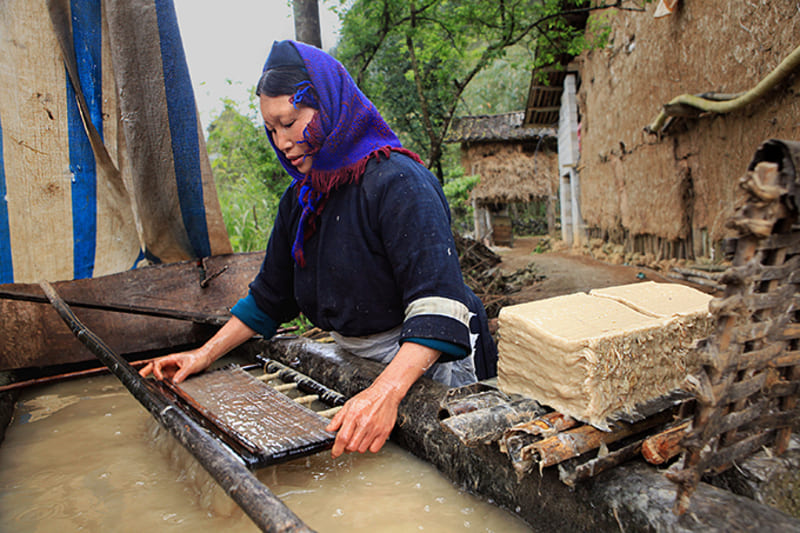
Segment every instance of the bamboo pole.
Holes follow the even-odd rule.
[[[610,444],[664,423],[672,418],[672,411],[666,411],[657,415],[633,424],[622,424],[611,432],[602,431],[589,425],[584,425],[568,431],[562,432],[532,444],[522,450],[522,460],[534,460],[539,465],[540,469],[560,463],[568,459],[579,456],[604,444]]]
[[[582,481],[615,467],[637,456],[641,450],[642,444],[642,440],[640,439],[606,455],[588,461],[572,469],[563,468],[559,464],[559,476],[562,482],[570,487],[574,487],[579,481]]]
[[[60,382],[74,379],[106,374],[110,371],[108,367],[103,366],[77,371],[69,372],[6,384],[0,387],[0,393],[34,386]],[[150,359],[132,361],[128,363],[134,368],[138,368],[156,359],[155,357]],[[261,365],[255,364],[250,364],[241,366],[242,370],[248,371],[256,368],[260,368]]]
[[[565,415],[556,411],[554,411],[540,416],[522,424],[518,424],[505,431],[505,436],[522,433],[537,436],[550,436],[569,429],[577,425],[577,421],[568,415]]]
[[[0,386],[0,393],[32,386],[58,382],[76,378],[87,377],[97,375],[102,375],[110,371],[107,366],[94,368],[64,373],[11,383],[6,385]],[[147,359],[145,360],[135,361],[128,363],[134,368],[141,367],[155,359]]]
[[[690,420],[686,422],[645,439],[643,443],[641,452],[646,461],[652,464],[662,464],[682,451],[681,441],[686,437],[687,431],[690,425]]]
[[[313,531],[265,486],[233,455],[182,411],[157,392],[152,382],[141,377],[132,366],[110,348],[98,337],[81,323],[48,282],[42,281],[40,285],[53,306],[78,339],[88,347],[120,380],[137,400],[187,449],[262,531],[299,532]]]
[[[301,390],[318,395],[320,400],[325,403],[332,406],[342,406],[346,402],[347,398],[341,394],[302,374],[288,367],[277,361],[271,360],[260,356],[256,356],[259,361],[264,365],[265,371],[272,373],[277,373],[280,379],[291,383]]]

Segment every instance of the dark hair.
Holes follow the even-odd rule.
[[[264,71],[260,78],[256,87],[256,96],[262,95],[272,97],[284,95],[294,95],[301,87],[304,82],[310,83],[310,78],[304,68],[290,66],[288,67],[277,67]],[[309,100],[304,100],[303,103],[315,107],[311,102],[316,102],[316,98]],[[309,90],[314,91],[312,86]]]

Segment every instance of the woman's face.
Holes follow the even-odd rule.
[[[299,103],[296,109],[292,102],[292,96],[284,95],[273,97],[260,95],[260,109],[267,129],[275,146],[282,151],[287,160],[302,174],[307,174],[311,169],[313,156],[305,156],[306,151],[310,148],[304,141],[303,132],[317,110]]]

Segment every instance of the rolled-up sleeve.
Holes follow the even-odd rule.
[[[238,301],[231,310],[231,313],[249,327],[266,338],[270,338],[276,333],[278,325],[270,316],[258,307],[252,293],[248,293],[248,295]]]

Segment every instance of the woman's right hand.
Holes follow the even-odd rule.
[[[176,384],[180,383],[190,375],[201,372],[210,366],[213,360],[207,356],[202,348],[168,355],[157,359],[149,363],[138,372],[142,377],[146,377],[152,373],[156,379],[161,380],[167,378],[172,380]]]
[[[139,372],[142,377],[152,374],[158,379],[170,378],[176,384],[180,383],[189,376],[207,369],[213,362],[255,334],[255,332],[235,316],[232,316],[230,320],[209,340],[202,346],[193,350],[171,354],[157,359],[143,367]]]

